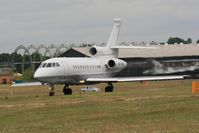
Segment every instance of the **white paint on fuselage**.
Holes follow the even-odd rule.
[[[39,67],[36,72],[35,71],[34,78],[35,78],[42,82],[57,84],[61,83],[66,84],[80,84],[80,81],[84,81],[88,78],[104,77],[108,77],[112,76],[120,71],[125,67],[126,67],[126,62],[116,58],[112,58],[116,61],[119,62],[117,66],[112,68],[108,68],[107,65],[108,61],[112,59],[96,58],[73,58],[61,57],[59,58],[55,58],[49,59],[43,62],[42,64],[47,63],[59,63],[60,67]]]

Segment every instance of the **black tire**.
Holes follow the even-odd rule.
[[[71,95],[72,95],[72,89],[68,89],[68,94]]]
[[[55,94],[55,92],[49,92],[49,96],[54,96]]]
[[[113,92],[113,87],[109,87],[109,92]]]
[[[105,92],[108,92],[108,87],[105,87]]]
[[[105,90],[105,92],[113,92],[113,87],[106,87]]]
[[[66,95],[71,95],[72,93],[72,89],[63,89],[63,93]]]

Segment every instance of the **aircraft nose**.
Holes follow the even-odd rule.
[[[37,70],[36,70],[33,76],[33,78],[37,78],[38,77]]]
[[[41,77],[41,76],[38,71],[39,70],[36,70],[33,77],[36,79],[40,79],[38,78]]]

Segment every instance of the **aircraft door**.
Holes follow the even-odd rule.
[[[67,73],[67,69],[68,67],[66,62],[64,61],[62,61],[63,69],[64,75],[68,74]]]

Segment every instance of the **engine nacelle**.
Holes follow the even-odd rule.
[[[107,68],[109,69],[113,69],[122,70],[125,66],[126,68],[127,63],[125,61],[118,59],[114,58],[116,59],[112,59],[108,60],[108,61],[106,65]]]
[[[93,46],[95,47],[91,47],[89,51],[89,53],[93,56],[104,56],[111,55],[115,55],[114,50],[109,48],[103,47]]]

